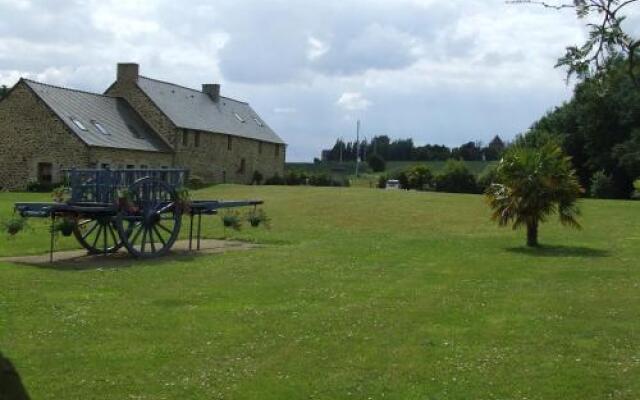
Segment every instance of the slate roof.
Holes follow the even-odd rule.
[[[158,152],[171,152],[170,148],[159,139],[156,134],[131,107],[127,102],[122,99],[44,84],[23,78],[24,83],[29,86],[80,139],[90,146]],[[82,130],[73,122],[72,118],[78,119],[87,130]],[[94,123],[94,121],[104,128],[107,134],[102,133]]]
[[[221,96],[218,101],[214,101],[206,94],[200,91],[153,79],[140,76],[137,83],[140,88],[177,127],[202,131],[226,134],[274,143],[284,144],[283,140],[261,119],[248,103]]]

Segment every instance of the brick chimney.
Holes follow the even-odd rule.
[[[133,82],[137,81],[139,74],[139,65],[136,63],[117,63],[117,81],[122,82]]]
[[[220,84],[202,84],[202,92],[206,94],[215,102],[219,101],[220,93]]]

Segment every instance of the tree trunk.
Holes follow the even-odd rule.
[[[527,246],[532,247],[537,247],[538,245],[538,223],[537,221],[527,222]]]

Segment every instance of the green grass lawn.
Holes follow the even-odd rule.
[[[273,222],[271,230],[245,228],[228,236],[268,244],[264,248],[243,252],[138,262],[120,268],[56,269],[0,263],[0,351],[14,363],[33,399],[603,399],[638,399],[640,395],[640,202],[583,200],[583,231],[566,230],[554,222],[542,226],[540,234],[544,248],[534,251],[523,248],[524,233],[498,228],[488,220],[489,212],[481,196],[336,188],[220,186],[195,193],[200,198],[263,198]],[[47,251],[46,226],[34,223],[32,231],[12,240],[0,238],[0,256]],[[46,195],[1,194],[0,217],[8,216],[13,200],[46,199]],[[224,236],[218,217],[207,221],[206,232],[209,237]],[[73,247],[71,241],[60,241],[60,247]]]

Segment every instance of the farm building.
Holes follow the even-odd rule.
[[[28,183],[55,184],[62,179],[62,170],[72,168],[188,168],[191,175],[209,183],[251,183],[255,170],[265,177],[283,174],[286,144],[248,104],[220,95],[220,84],[203,84],[200,91],[141,76],[137,63],[118,64],[116,81],[102,95],[44,84],[22,78],[0,103],[0,188],[12,190],[25,188]]]

